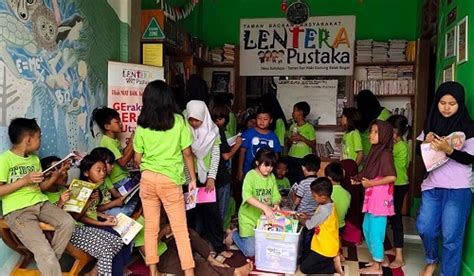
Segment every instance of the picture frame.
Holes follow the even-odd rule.
[[[454,81],[455,79],[455,65],[454,63],[444,68],[443,73],[442,81],[443,83],[449,81]]]
[[[456,54],[456,26],[447,31],[445,35],[445,41],[444,58],[450,58],[455,56]]]
[[[212,73],[211,92],[214,93],[229,93],[230,77],[231,72],[229,71],[213,71]]]
[[[448,26],[452,24],[452,23],[456,21],[457,15],[457,7],[455,7],[447,14],[446,21],[446,26]]]
[[[456,38],[457,60],[457,64],[461,64],[467,61],[468,59],[468,16],[466,16],[459,22],[458,23],[456,27],[457,33]]]

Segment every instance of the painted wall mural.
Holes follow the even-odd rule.
[[[96,106],[105,104],[106,96],[107,60],[119,60],[120,52],[120,29],[121,23],[114,11],[105,0],[94,1],[80,0],[59,1],[55,0],[7,0],[0,3],[0,152],[10,147],[7,131],[10,120],[16,117],[36,118],[42,130],[42,144],[39,156],[54,155],[62,156],[73,150],[84,152],[89,150],[96,144],[89,132],[89,122],[92,111]]]

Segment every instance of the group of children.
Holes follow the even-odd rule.
[[[211,273],[221,275],[223,266],[214,257],[230,258],[233,254],[226,248],[234,243],[247,258],[255,255],[254,230],[262,213],[270,220],[280,208],[294,209],[303,226],[301,272],[306,273],[336,272],[343,274],[341,263],[344,258],[340,252],[340,236],[344,234],[348,209],[359,208],[358,212],[366,212],[363,227],[364,236],[375,263],[360,272],[381,274],[384,257],[383,245],[387,219],[392,223],[397,259],[392,265],[404,265],[401,251],[403,236],[400,212],[408,181],[406,176],[408,163],[407,146],[403,139],[407,125],[406,119],[396,115],[389,119],[389,123],[377,120],[369,126],[371,149],[364,162],[357,109],[344,109],[342,124],[347,130],[343,140],[343,155],[345,159],[353,159],[362,170],[357,175],[348,175],[341,162],[332,162],[324,168],[324,177],[318,177],[322,161],[313,152],[316,142],[314,127],[305,120],[311,109],[307,102],[299,102],[294,105],[290,127],[286,129],[287,121],[271,106],[260,104],[256,112],[255,125],[230,142],[227,127],[231,113],[227,103],[216,101],[209,109],[205,102],[195,100],[188,102],[185,111],[181,112],[168,85],[162,81],[153,81],[148,84],[143,94],[143,105],[136,130],[129,139],[126,147],[122,148],[117,135],[121,133],[120,115],[114,110],[105,107],[94,110],[93,119],[102,131],[101,145],[82,158],[80,165],[80,179],[95,184],[97,188],[90,197],[82,213],[69,215],[61,209],[72,193],[67,187],[67,172],[70,165],[64,165],[47,174],[41,173],[60,159],[56,157],[48,157],[41,160],[34,154],[40,147],[41,131],[34,119],[19,118],[12,120],[8,130],[13,147],[0,156],[0,184],[0,193],[5,220],[24,245],[33,252],[40,271],[46,275],[61,275],[58,260],[69,241],[98,260],[90,275],[122,275],[131,254],[131,245],[125,245],[112,227],[117,224],[116,214],[123,213],[131,217],[141,201],[144,218],[144,241],[145,262],[149,266],[151,275],[158,275],[159,256],[157,246],[159,238],[163,207],[169,220],[169,228],[175,241],[181,269],[185,275],[194,275],[195,264],[188,226],[210,242],[213,252],[205,253]],[[183,192],[190,192],[197,188],[216,193],[216,202],[197,205],[194,209],[186,212]],[[240,187],[241,200],[234,196],[238,204],[238,228],[223,230],[233,191]],[[366,189],[363,205],[354,207],[350,192],[340,184],[346,178],[351,178],[353,186],[360,184]],[[139,195],[126,203],[117,189],[126,184],[140,181]],[[38,225],[38,220],[54,225],[56,230],[51,245],[45,238]],[[250,263],[226,273],[245,275],[253,268]],[[244,181],[234,186],[230,162],[236,154],[236,180]],[[141,170],[139,174],[130,174],[126,168],[131,162]]]

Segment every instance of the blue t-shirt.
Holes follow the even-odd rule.
[[[272,149],[275,153],[280,153],[282,149],[277,136],[273,131],[270,131],[266,134],[261,134],[254,128],[249,129],[242,134],[242,139],[243,141],[241,147],[246,148],[246,153],[244,161],[243,170],[244,174],[251,170],[251,165],[254,159],[257,152],[262,148],[268,148]]]

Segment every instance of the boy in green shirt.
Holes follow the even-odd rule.
[[[43,275],[62,276],[61,268],[58,261],[65,249],[71,237],[74,227],[74,221],[71,216],[56,206],[49,203],[47,196],[42,193],[41,189],[48,190],[59,176],[57,172],[45,182],[39,159],[34,153],[39,149],[41,142],[41,131],[35,119],[17,118],[11,121],[8,131],[12,145],[11,149],[0,155],[0,192],[4,217],[11,230],[28,250],[32,252],[36,261],[38,268]],[[49,243],[39,225],[40,221],[50,224],[55,228],[53,240]]]
[[[280,157],[277,162],[275,166],[275,176],[277,185],[279,190],[287,190],[291,188],[289,180],[286,176],[288,172],[288,162],[287,158],[281,157]]]
[[[339,162],[332,162],[326,166],[324,172],[326,177],[328,177],[333,185],[333,190],[331,196],[333,201],[336,205],[336,210],[338,215],[340,235],[342,235],[344,231],[345,223],[345,217],[349,208],[351,200],[351,194],[347,190],[343,188],[340,184],[344,177],[344,172],[342,166]]]
[[[290,157],[289,168],[289,178],[291,183],[300,182],[304,177],[301,167],[301,162],[303,157],[309,154],[311,154],[316,145],[316,136],[314,128],[310,123],[306,122],[306,118],[309,114],[311,110],[310,106],[306,101],[295,103],[293,109],[292,116],[294,123],[289,127],[287,145],[289,149],[288,156]]]

